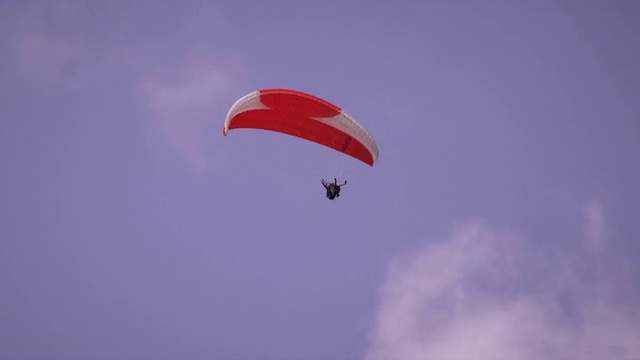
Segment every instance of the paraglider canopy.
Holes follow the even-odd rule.
[[[363,126],[340,108],[320,98],[299,91],[284,89],[265,89],[252,92],[239,99],[230,109],[226,118],[223,130],[225,137],[230,129],[249,128],[267,130],[287,134],[321,144],[346,154],[367,164],[373,166],[379,154],[376,142]]]

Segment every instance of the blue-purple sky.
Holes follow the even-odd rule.
[[[640,2],[462,1],[405,2],[135,1],[2,1],[0,13],[0,359],[608,359],[640,359],[640,82]],[[379,144],[381,158],[372,169],[309,143],[267,132],[239,130],[222,137],[223,117],[236,99],[252,90],[282,86],[311,93],[341,106],[368,128]],[[328,202],[317,177],[334,175],[350,181],[339,200]]]

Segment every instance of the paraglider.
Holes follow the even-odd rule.
[[[326,182],[324,179],[321,180],[322,184],[326,190],[326,197],[331,200],[334,200],[335,198],[340,196],[340,193],[341,187],[346,185],[347,181],[346,180],[341,184],[337,184],[337,180],[335,177],[333,183]]]
[[[224,136],[231,130],[241,128],[267,130],[282,133],[311,141],[328,147],[352,157],[370,166],[374,165],[379,155],[377,144],[367,130],[352,117],[340,108],[318,97],[298,91],[286,89],[265,89],[252,92],[237,100],[230,109],[225,120],[223,131]],[[346,181],[339,186],[336,178],[333,183],[326,182],[323,178],[322,183],[327,191],[327,197],[332,200],[339,196],[341,186],[346,185]]]

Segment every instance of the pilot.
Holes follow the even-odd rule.
[[[327,182],[323,179],[322,178],[322,183],[324,187],[326,190],[326,197],[331,200],[334,200],[335,198],[340,196],[341,185],[342,186],[347,185],[347,181],[341,184],[338,184],[336,178],[334,178],[334,182],[330,183],[331,182]]]

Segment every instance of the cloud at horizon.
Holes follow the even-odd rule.
[[[603,260],[609,250],[605,243],[605,215],[602,207],[595,199],[584,206],[584,247],[568,255],[563,254],[542,264],[540,258],[527,257],[524,246],[526,240],[514,231],[494,228],[479,219],[458,225],[446,241],[429,244],[415,253],[395,256],[389,265],[386,279],[380,290],[380,298],[366,359],[531,359],[550,358],[599,359],[640,358],[640,320],[632,305],[638,295],[626,285],[627,275],[608,270]],[[529,279],[536,276],[534,268],[547,267],[554,276],[531,285]]]

